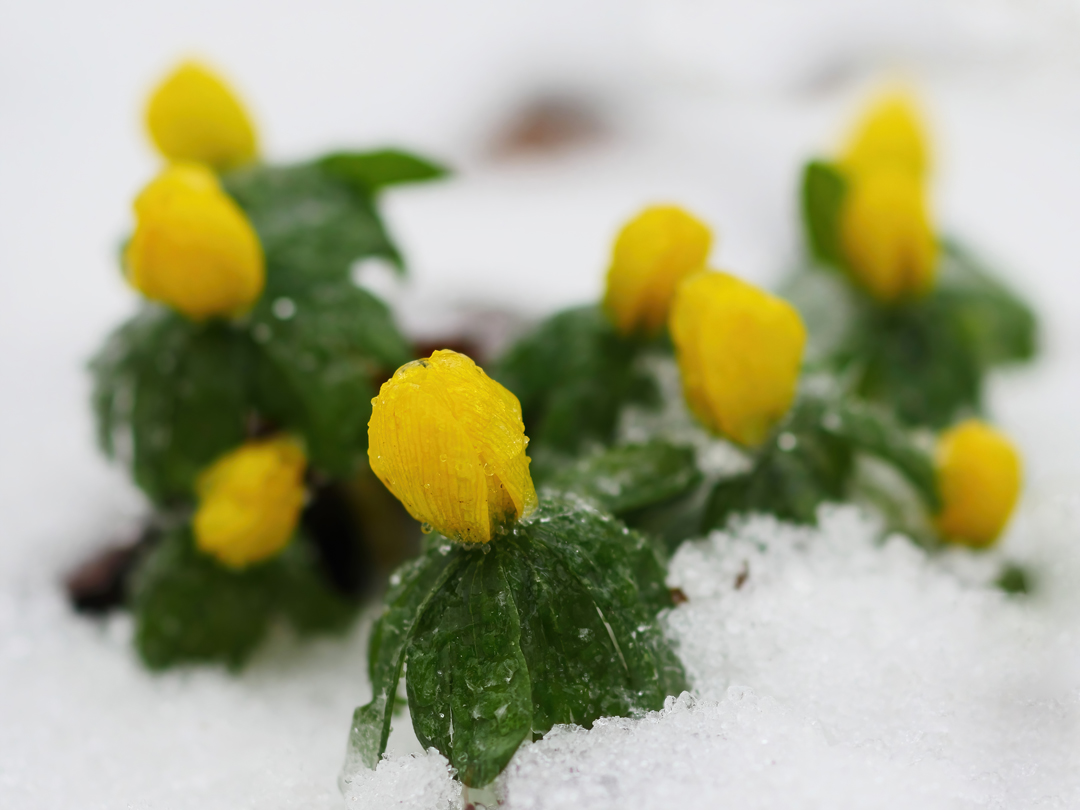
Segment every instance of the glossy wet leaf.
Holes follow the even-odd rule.
[[[589,306],[564,311],[548,319],[514,345],[498,364],[493,376],[519,397],[534,464],[534,477],[544,463],[535,459],[545,453],[574,455],[592,445],[612,442],[620,411],[629,403],[651,405],[658,403],[658,393],[652,378],[639,368],[639,357],[644,347],[640,342],[620,337],[599,307]]]
[[[434,538],[421,559],[407,565],[387,601],[387,610],[374,629],[370,657],[375,698],[354,717],[351,752],[373,768],[385,747],[403,650],[407,644],[409,706],[418,738],[446,755],[467,785],[485,785],[501,771],[522,741],[544,734],[553,724],[574,722],[588,727],[597,717],[660,708],[665,697],[687,688],[683,669],[654,621],[658,610],[671,606],[661,558],[651,543],[613,518],[581,502],[545,499],[535,514],[483,547],[452,545]]]
[[[259,352],[255,383],[255,400],[258,410],[271,420],[303,435],[311,465],[333,477],[347,477],[364,465],[367,445],[367,426],[378,381],[410,358],[410,350],[398,331],[386,306],[367,292],[347,282],[321,284],[300,295],[263,300],[251,317],[250,332]]]
[[[368,193],[373,194],[390,185],[425,181],[442,178],[450,174],[448,169],[425,158],[400,150],[391,148],[367,152],[340,152],[331,154],[319,159],[318,163],[323,169]]]
[[[370,194],[316,164],[300,164],[291,166],[255,165],[222,175],[222,184],[244,210],[257,231],[267,262],[267,296],[292,294],[312,283],[347,279],[354,261],[368,257],[382,257],[400,266],[400,256],[386,231]]]
[[[196,475],[221,454],[244,441],[250,345],[230,325],[218,322],[196,324],[170,310],[148,305],[113,333],[90,365],[94,381],[93,401],[100,444],[108,456],[121,456],[130,465],[135,482],[153,500],[159,503],[190,499]]]
[[[383,612],[373,627],[368,652],[368,666],[373,695],[369,703],[358,708],[354,714],[350,735],[349,757],[358,757],[368,768],[374,768],[385,750],[390,731],[398,685],[408,646],[417,623],[431,598],[462,563],[460,555],[452,552],[447,541],[445,552],[432,545],[422,556],[403,565],[390,579],[391,586],[384,600]]]
[[[531,676],[521,648],[518,600],[525,595],[512,592],[503,571],[504,555],[467,552],[457,573],[435,594],[417,625],[408,649],[407,695],[415,733],[424,748],[434,746],[445,754],[466,785],[485,785],[501,772],[522,741],[529,737],[533,722]]]
[[[693,448],[671,444],[658,439],[642,444],[617,445],[585,457],[551,477],[547,484],[549,490],[570,493],[591,501],[601,509],[618,516],[665,502],[686,493],[701,481]]]

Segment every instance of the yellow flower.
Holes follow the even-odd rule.
[[[879,97],[870,107],[856,128],[840,163],[845,171],[854,176],[889,166],[898,168],[918,177],[925,175],[929,168],[929,151],[922,121],[914,101],[907,92],[895,91]]]
[[[267,440],[252,441],[221,457],[199,476],[196,486],[199,505],[194,517],[194,531],[197,548],[231,568],[238,569],[268,559],[282,550],[293,536],[304,500],[303,478],[306,462],[304,451],[296,441],[287,437],[278,437]]]
[[[250,307],[261,294],[265,279],[264,257],[257,235],[243,212],[220,187],[214,173],[199,164],[175,164],[162,172],[137,198],[134,205],[137,221],[136,230],[126,249],[125,261],[129,283],[149,298],[166,303],[193,319],[237,314]]]
[[[935,521],[943,539],[975,547],[989,546],[1003,530],[1019,497],[1021,482],[1021,462],[1018,452],[1006,436],[985,423],[974,419],[963,422],[944,433],[939,440],[937,450],[938,478],[943,507]]]
[[[679,285],[672,308],[670,330],[677,354],[686,402],[697,417],[710,429],[748,447],[760,444],[779,420],[788,412],[795,395],[806,331],[798,313],[790,304],[726,273],[708,271],[691,276]]]
[[[202,162],[220,170],[229,168],[254,160],[257,155],[256,135],[252,124],[241,103],[221,79],[206,67],[194,62],[185,62],[170,74],[151,95],[146,111],[146,122],[149,133],[156,147],[168,160]]]
[[[372,402],[373,412],[369,424],[369,459],[372,470],[416,519],[437,529],[447,537],[470,543],[486,543],[507,524],[531,512],[538,503],[525,452],[527,445],[519,400],[503,386],[489,378],[470,358],[451,350],[439,350],[425,360],[417,360],[400,367]]]
[[[622,228],[615,242],[611,266],[608,272],[604,306],[619,332],[627,336],[637,332],[653,335],[660,331],[667,319],[676,286],[688,274],[704,268],[712,241],[712,234],[707,226],[682,209],[674,206],[655,206],[646,209]]]
[[[931,226],[920,178],[902,169],[886,167],[869,173],[851,176],[840,214],[840,243],[850,274],[872,295],[882,302],[890,303],[924,294],[933,287],[938,251],[938,245]]]

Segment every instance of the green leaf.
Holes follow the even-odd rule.
[[[409,347],[396,328],[388,309],[372,295],[348,282],[320,284],[301,295],[263,300],[252,314],[250,326],[252,336],[259,349],[256,376],[255,397],[259,410],[272,420],[305,436],[310,463],[333,478],[347,478],[364,465],[372,397],[377,393],[377,383],[411,358]]]
[[[668,695],[677,695],[687,687],[681,664],[668,645],[655,620],[658,611],[672,606],[670,594],[664,582],[666,571],[655,544],[607,514],[571,501],[553,499],[544,501],[534,515],[519,527],[517,534],[525,534],[539,553],[551,553],[585,587],[618,647],[621,662],[625,662],[626,678],[621,693],[625,701],[623,715],[637,711],[658,710]],[[596,717],[573,721],[589,726]],[[563,715],[554,721],[560,723],[573,722]]]
[[[341,152],[328,155],[319,160],[318,164],[325,170],[337,176],[369,194],[374,194],[387,186],[405,183],[419,182],[442,178],[449,174],[449,170],[440,165],[410,153],[392,148],[368,152]]]
[[[416,624],[429,601],[461,563],[460,552],[452,551],[447,543],[445,553],[436,546],[420,557],[405,564],[390,578],[390,588],[385,598],[383,613],[374,625],[369,646],[368,664],[373,693],[372,701],[356,710],[350,734],[349,757],[358,757],[368,768],[375,768],[386,747],[390,732],[395,700],[406,652]]]
[[[821,263],[839,267],[844,265],[839,238],[840,213],[847,188],[847,181],[836,166],[822,161],[812,161],[804,168],[801,198],[803,219],[808,242],[813,256]]]
[[[919,447],[899,424],[883,410],[850,399],[830,406],[822,417],[821,424],[824,431],[847,442],[855,449],[869,454],[886,462],[900,473],[916,488],[929,511],[934,514],[941,506],[934,465],[928,454]]]
[[[838,437],[821,428],[825,405],[817,399],[800,399],[787,418],[758,451],[751,472],[718,482],[706,507],[702,530],[723,528],[735,513],[766,513],[794,522],[815,525],[817,508],[822,502],[843,500],[853,464],[852,447],[846,439]]]
[[[130,464],[136,483],[157,503],[191,499],[195,478],[209,463],[244,440],[248,396],[249,342],[243,333],[222,322],[195,323],[170,310],[150,305],[112,334],[90,365],[94,381],[93,398],[100,444],[108,456],[123,455]]]
[[[945,241],[942,245],[937,294],[952,318],[962,323],[983,367],[1030,360],[1036,354],[1036,317],[1030,307],[989,274],[975,257],[953,242]]]
[[[994,583],[1003,591],[1011,595],[1023,595],[1030,594],[1034,588],[1031,574],[1026,568],[1015,563],[1006,563],[1003,567],[1000,574]]]
[[[587,306],[558,313],[514,345],[497,366],[494,377],[520,398],[531,454],[549,453],[575,455],[591,445],[608,444],[613,440],[619,414],[626,404],[656,405],[660,398],[654,382],[637,364],[644,345],[620,337],[598,306]]]
[[[964,324],[954,316],[949,303],[933,293],[924,299],[888,309],[880,308],[870,311],[860,328],[853,330],[844,361],[857,372],[856,393],[865,399],[888,407],[906,424],[942,428],[963,416],[981,411],[983,368],[978,352]]]
[[[503,555],[477,550],[462,554],[463,562],[456,576],[434,594],[417,626],[408,649],[407,692],[414,730],[422,746],[439,748],[467,786],[481,786],[495,779],[532,729],[532,682],[521,647],[517,600],[523,595],[512,592],[503,571]]]
[[[242,666],[264,636],[273,606],[272,566],[267,564],[254,566],[239,572],[226,569],[195,548],[190,528],[184,527],[170,533],[147,557],[136,573],[133,584],[132,605],[136,624],[135,645],[148,668],[159,669],[187,662],[223,662],[235,670]]]
[[[388,236],[371,196],[338,176],[313,163],[281,167],[254,165],[222,175],[223,185],[248,215],[260,239],[267,260],[267,288],[264,297],[296,294],[312,283],[346,280],[355,261],[368,257],[382,257],[401,267],[400,255]]]
[[[388,610],[376,625],[370,653],[375,699],[357,712],[350,753],[374,767],[385,745],[404,648],[407,644],[407,691],[414,728],[422,745],[434,745],[450,760],[465,783],[476,787],[491,781],[502,770],[522,741],[542,735],[558,722],[590,725],[599,717],[661,708],[666,696],[687,688],[682,666],[661,633],[656,618],[658,611],[672,605],[660,556],[650,541],[582,501],[544,498],[534,514],[483,548],[470,548],[435,539],[419,562],[411,564],[388,597]]]
[[[633,444],[614,446],[588,456],[553,476],[547,483],[548,489],[575,494],[593,502],[601,509],[618,516],[668,501],[686,493],[700,483],[701,475],[697,468],[693,449],[655,439],[645,444]]]

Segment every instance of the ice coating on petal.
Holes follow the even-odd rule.
[[[927,208],[923,184],[920,178],[904,170],[894,167],[851,177],[841,212],[840,239],[847,266],[857,282],[879,300],[888,303],[925,294],[933,287],[938,251]]]
[[[150,299],[160,301],[197,320],[215,316],[230,316],[249,308],[261,294],[265,281],[265,261],[258,237],[244,213],[221,189],[213,173],[200,164],[177,164],[166,169],[146,187],[134,203],[137,220],[136,229],[125,251],[128,282]]]
[[[911,94],[905,91],[895,90],[882,95],[873,102],[857,125],[840,162],[845,170],[854,175],[877,170],[886,165],[892,165],[920,178],[929,171],[929,149],[921,115]]]
[[[237,97],[219,76],[206,67],[195,62],[185,62],[175,69],[152,93],[146,109],[146,125],[152,140],[163,156],[172,161],[197,161],[219,169],[230,168],[253,160],[257,154],[256,134],[250,119]]]
[[[222,457],[201,474],[196,486],[199,503],[193,523],[197,547],[230,568],[241,568],[272,557],[284,548],[294,533],[304,500],[303,476],[306,465],[305,453],[297,442],[286,436],[267,440],[250,442]]]
[[[615,242],[611,265],[608,272],[604,306],[619,332],[626,336],[635,333],[656,334],[665,324],[677,284],[688,274],[704,268],[712,242],[712,233],[706,225],[681,208],[674,206],[653,206],[646,209],[622,228]]]
[[[468,542],[488,542],[504,522],[522,517],[534,508],[537,501],[529,469],[520,405],[515,395],[490,378],[465,355],[441,349],[425,360],[418,360],[401,367],[373,401],[373,412],[369,427],[369,459],[374,472],[417,520],[430,524],[444,534]]]
[[[994,542],[1006,525],[1018,499],[1021,485],[1021,461],[1017,450],[1005,435],[983,422],[974,419],[963,422],[947,431],[940,437],[937,450],[937,462],[943,509],[936,519],[938,530],[945,539],[977,547],[987,546]]]
[[[684,395],[692,411],[707,427],[745,446],[755,446],[764,440],[774,425],[786,414],[794,398],[806,334],[798,313],[786,302],[726,273],[706,272],[692,276],[679,285],[672,311],[671,331],[683,380]]]

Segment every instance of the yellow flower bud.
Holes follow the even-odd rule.
[[[929,151],[920,114],[911,96],[904,92],[891,92],[877,99],[870,107],[856,128],[840,163],[849,174],[856,175],[891,166],[920,177],[926,174],[929,168]]]
[[[253,160],[257,155],[256,135],[251,121],[237,98],[221,79],[206,67],[194,62],[185,62],[170,74],[151,95],[146,111],[146,122],[149,133],[156,147],[168,160],[201,162],[218,169],[227,169]]]
[[[168,304],[193,319],[233,315],[248,309],[260,296],[265,282],[264,256],[257,235],[242,210],[220,187],[213,173],[200,164],[175,164],[162,172],[137,198],[134,205],[137,221],[136,229],[126,249],[125,258],[128,281],[147,297]]]
[[[1021,483],[1021,461],[1017,450],[1005,435],[983,422],[974,419],[963,422],[947,431],[940,437],[937,448],[938,479],[943,508],[934,521],[943,539],[975,547],[989,546],[1003,530],[1018,500]]]
[[[672,307],[670,329],[677,354],[686,402],[700,421],[710,429],[746,446],[758,446],[787,412],[794,398],[807,333],[797,311],[787,302],[730,275],[711,271],[693,275],[679,284]]]
[[[890,303],[924,294],[933,287],[938,253],[938,245],[929,220],[922,182],[917,176],[896,168],[886,168],[850,177],[840,216],[840,244],[849,270],[855,280],[880,301]]]
[[[440,349],[427,358],[403,365],[383,386],[375,400],[369,426],[369,459],[372,470],[416,519],[437,529],[447,537],[470,543],[486,543],[505,525],[531,512],[538,502],[530,473],[520,403],[510,391],[488,377],[469,357],[453,351]]]
[[[604,306],[619,332],[627,336],[636,332],[655,335],[666,322],[676,286],[688,274],[704,268],[712,241],[712,234],[707,226],[682,209],[674,206],[655,206],[646,209],[622,228],[615,242],[611,266],[608,272]]]
[[[196,546],[229,568],[239,569],[274,556],[285,547],[293,535],[298,522],[305,495],[303,479],[306,461],[304,452],[296,441],[285,436],[248,443],[220,458],[199,476],[196,486],[199,504],[193,520]]]

